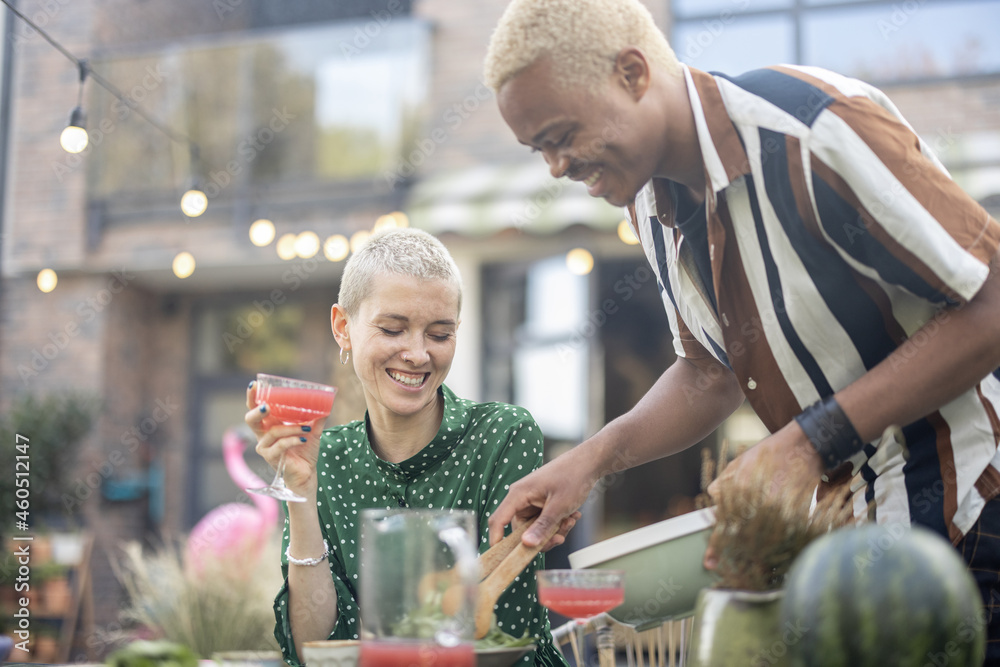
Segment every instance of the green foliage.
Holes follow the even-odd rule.
[[[64,393],[44,396],[24,394],[17,397],[6,414],[0,415],[0,460],[4,469],[11,472],[0,477],[0,506],[9,510],[3,515],[0,532],[8,535],[16,520],[16,471],[28,469],[29,524],[34,528],[67,514],[59,499],[76,462],[79,446],[92,427],[98,412],[98,401],[88,395]],[[15,464],[19,461],[27,462],[27,466]],[[16,456],[29,456],[19,460]]]
[[[198,662],[197,657],[188,647],[173,642],[161,640],[157,641],[138,640],[114,652],[106,661],[107,667],[197,667]]]
[[[189,647],[201,658],[208,659],[216,652],[275,650],[273,600],[281,585],[279,545],[276,539],[268,543],[253,567],[243,568],[244,563],[220,562],[209,563],[199,575],[186,566],[179,548],[168,546],[146,552],[138,542],[123,543],[120,558],[111,563],[130,600],[121,613],[122,620],[142,633]]]
[[[745,481],[727,482],[725,492],[720,494],[715,512],[716,520],[712,538],[718,557],[716,588],[758,591],[776,590],[782,587],[786,574],[797,557],[809,543],[832,530],[848,524],[853,520],[848,485],[831,490],[810,512],[811,489],[806,487],[782,486],[774,483],[773,468],[761,464]]]

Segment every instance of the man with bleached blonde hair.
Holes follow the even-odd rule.
[[[661,70],[680,75],[680,66],[673,51],[646,8],[639,3],[597,2],[580,3],[575,0],[559,0],[546,3],[512,2],[496,29],[485,61],[484,72],[485,84],[496,92],[511,78],[543,56],[550,57],[558,70],[557,84],[563,88],[580,85],[596,89],[605,83],[610,65],[624,46],[639,47],[649,60]],[[573,25],[573,31],[566,31],[566,25]]]
[[[852,479],[854,514],[862,522],[873,505],[875,521],[925,525],[956,546],[977,578],[988,610],[1000,594],[1000,459],[1000,286],[996,266],[1000,224],[959,188],[887,97],[869,84],[818,68],[781,65],[729,76],[677,64],[666,40],[638,0],[512,0],[492,36],[485,63],[486,81],[495,89],[501,114],[520,142],[541,153],[554,175],[583,182],[591,195],[624,207],[658,281],[678,357],[637,405],[581,444],[516,483],[489,520],[494,541],[513,518],[539,517],[522,539],[534,545],[550,526],[582,505],[597,480],[626,460],[635,465],[680,451],[704,439],[746,399],[772,434],[737,458],[710,490],[716,497],[759,465],[771,465],[777,486],[813,488],[823,480]],[[991,614],[989,664],[1000,664],[1000,614]],[[876,449],[880,434],[900,424],[906,441]]]

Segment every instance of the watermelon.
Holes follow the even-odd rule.
[[[868,525],[838,529],[814,541],[800,554],[789,571],[780,612],[781,628],[789,629],[788,656],[791,667],[980,667],[985,655],[986,620],[981,595],[962,558],[946,540],[927,529],[896,524]]]

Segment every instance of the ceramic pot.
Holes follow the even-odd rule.
[[[686,664],[690,667],[732,667],[736,665],[765,665],[783,667],[787,665],[787,650],[791,638],[784,638],[780,632],[779,609],[784,592],[780,590],[764,592],[705,588],[699,593],[694,614],[691,643]]]

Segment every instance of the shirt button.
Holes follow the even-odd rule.
[[[757,385],[756,381],[752,378],[749,378],[748,382],[747,383],[747,388],[752,391],[756,389]]]

